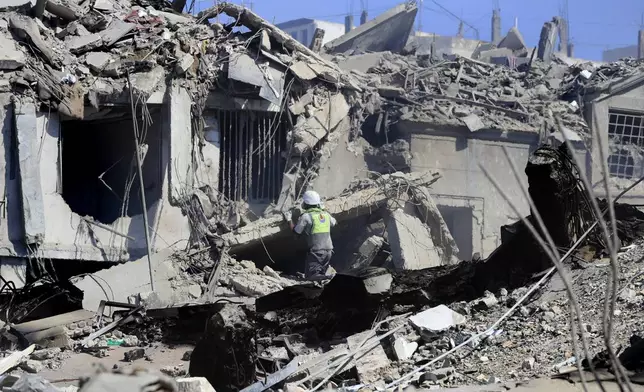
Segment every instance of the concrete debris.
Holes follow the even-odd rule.
[[[215,392],[215,390],[212,386],[208,381],[208,380],[202,377],[189,377],[187,378],[180,378],[176,380],[178,388],[178,392]]]
[[[21,68],[25,65],[26,60],[26,56],[16,46],[14,41],[9,39],[3,35],[0,35],[0,69],[5,70],[13,70]]]
[[[404,361],[410,359],[416,351],[418,347],[418,343],[414,342],[408,342],[404,337],[398,337],[394,342],[393,347],[396,357],[400,361]]]
[[[166,4],[120,0],[26,2],[13,0],[0,3],[0,117],[6,142],[4,179],[6,223],[0,236],[2,350],[11,353],[0,360],[3,391],[57,391],[44,379],[26,373],[78,373],[80,391],[108,390],[131,391],[299,391],[330,379],[340,388],[377,389],[458,346],[478,354],[449,356],[404,382],[422,389],[451,388],[473,383],[498,384],[502,376],[514,380],[546,375],[556,364],[570,364],[567,304],[559,281],[552,279],[501,326],[485,330],[528,292],[525,286],[550,266],[521,223],[510,224],[496,193],[486,187],[470,158],[489,160],[493,173],[506,175],[509,168],[495,157],[501,144],[512,143],[514,154],[525,159],[530,194],[557,246],[566,250],[595,219],[564,141],[593,145],[589,124],[601,123],[592,112],[622,91],[634,92],[642,81],[643,63],[631,59],[600,65],[571,59],[554,50],[556,36],[568,23],[558,17],[544,24],[537,50],[530,50],[517,26],[492,42],[411,32],[418,8],[413,2],[399,5],[322,46],[324,30],[317,28],[308,47],[244,6],[222,1],[195,16],[184,12],[185,0]],[[644,214],[633,206],[617,203],[617,234],[622,244],[636,244],[619,256],[623,275],[631,281],[618,295],[616,337],[630,336],[642,320],[636,312],[644,302],[637,262],[643,258]],[[338,221],[331,231],[334,247],[326,280],[313,282],[302,278],[308,248],[284,219],[301,215],[302,194],[314,188],[321,196],[320,206]],[[580,332],[600,344],[601,300],[607,275],[604,239],[592,232],[577,255],[564,263],[574,278],[577,296],[590,316]],[[67,368],[78,351],[102,359],[117,351],[130,371],[81,370]],[[627,368],[640,365],[642,339],[634,335],[620,359]],[[641,163],[640,150],[611,139],[610,154],[623,150]],[[174,347],[178,339],[198,342],[193,351]],[[143,360],[159,367],[160,375],[140,370]],[[182,350],[169,364],[163,356],[176,349]],[[234,20],[223,26],[216,17],[223,13]],[[628,178],[617,178],[616,187],[626,190]]]
[[[416,270],[433,267],[441,265],[441,258],[432,240],[431,235],[429,230],[417,216],[407,214],[403,209],[397,209],[391,213],[387,223],[388,237],[392,250],[392,260],[396,269],[401,270]]]
[[[373,331],[367,331],[362,333],[351,336],[347,338],[349,349],[355,350],[361,347],[368,347],[376,344],[376,346],[365,355],[355,360],[355,364],[360,383],[384,386],[384,381],[381,375],[389,372],[390,362],[382,346],[378,344],[378,339]]]
[[[440,332],[456,326],[464,324],[466,321],[466,317],[454,311],[444,305],[439,305],[439,306],[426,310],[410,317],[410,320],[415,327],[432,332]]]

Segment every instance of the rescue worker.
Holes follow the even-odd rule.
[[[297,224],[293,224],[291,212],[284,212],[284,218],[289,224],[292,231],[299,235],[306,235],[309,249],[305,261],[305,276],[307,280],[318,281],[332,278],[327,273],[333,252],[333,245],[331,237],[331,228],[335,226],[337,222],[331,215],[322,208],[319,194],[311,190],[304,193],[302,206],[303,210],[303,214],[299,217]]]

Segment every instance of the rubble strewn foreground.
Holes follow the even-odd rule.
[[[118,0],[0,3],[0,97],[5,149],[7,229],[2,230],[0,308],[0,383],[3,391],[261,391],[440,389],[467,387],[485,391],[512,390],[531,380],[577,380],[590,363],[610,377],[602,324],[606,286],[611,269],[608,249],[585,185],[566,140],[581,148],[592,141],[581,98],[602,92],[613,82],[642,73],[644,65],[632,60],[598,66],[585,62],[569,66],[553,52],[552,22],[546,23],[536,58],[514,27],[498,45],[482,44],[469,57],[443,53],[427,41],[410,39],[402,53],[361,53],[360,48],[389,44],[374,31],[403,12],[402,20],[413,23],[414,5],[402,5],[336,43],[342,50],[323,54],[306,47],[247,8],[223,2],[194,16],[173,11],[170,3]],[[451,178],[415,160],[409,128],[484,134],[487,139],[518,133],[536,141],[528,154],[525,176],[534,205],[526,219],[498,228],[496,249],[484,258],[477,252],[465,254],[439,207],[437,186]],[[644,214],[634,206],[617,202],[616,234],[620,239],[618,293],[611,343],[629,374],[642,370],[642,328],[639,315],[644,298],[641,264],[644,257]],[[325,209],[335,217],[332,279],[313,283],[302,276],[305,244],[293,235],[281,213],[297,209],[307,188],[321,191]],[[559,251],[571,251],[563,261],[583,313],[583,330],[570,334],[571,308],[562,278],[532,236],[527,223],[536,225],[538,212]],[[578,357],[579,335],[588,339],[591,358]],[[393,38],[397,48],[410,33],[400,23]],[[498,197],[484,202],[503,209]],[[429,147],[431,159],[443,158]],[[473,152],[474,160],[490,158]]]

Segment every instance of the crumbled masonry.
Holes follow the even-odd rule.
[[[590,343],[590,360],[609,379],[612,375],[604,342],[602,320],[610,250],[598,226],[578,245],[575,241],[598,221],[588,194],[596,195],[600,210],[608,207],[598,174],[599,138],[606,141],[612,188],[624,190],[644,173],[641,147],[617,128],[636,125],[634,111],[614,112],[613,103],[629,102],[643,82],[644,62],[628,59],[603,65],[563,56],[571,49],[554,46],[568,34],[567,21],[558,16],[544,23],[537,46],[531,47],[515,25],[502,37],[499,11],[494,11],[494,42],[412,32],[419,6],[411,1],[394,7],[323,45],[325,31],[317,27],[306,46],[245,6],[222,1],[194,15],[187,1],[105,0],[0,0],[0,120],[4,148],[0,148],[5,219],[0,227],[0,349],[0,388],[13,392],[41,391],[298,392],[323,389],[347,391],[422,389],[510,390],[555,376],[547,390],[562,390],[580,375],[570,333],[570,307],[561,276],[553,274],[527,299],[522,297],[553,266],[519,217],[537,225],[537,211],[559,251],[573,250],[563,263],[583,312],[583,333]],[[644,219],[636,190],[614,206],[618,243],[618,292],[612,342],[630,376],[644,369],[644,331],[641,324]],[[331,233],[334,247],[327,281],[311,282],[303,277],[307,243],[293,233],[283,213],[300,217],[303,192],[313,189],[322,195],[322,207],[338,221]],[[517,217],[480,169],[487,168],[523,211]],[[525,170],[515,182],[505,151],[512,162]],[[593,191],[581,181],[583,173],[592,177]],[[524,183],[533,205],[526,201],[519,185]]]

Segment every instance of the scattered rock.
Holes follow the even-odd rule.
[[[179,365],[175,366],[167,366],[160,369],[162,373],[174,378],[179,377],[186,375],[187,372],[185,368],[184,369],[182,365]]]
[[[45,364],[43,362],[35,360],[27,360],[20,365],[21,368],[27,372],[32,373],[38,373],[44,369],[45,368]]]
[[[32,359],[41,361],[55,358],[61,353],[61,349],[57,347],[53,347],[55,348],[50,348],[41,350],[37,350],[32,353],[30,357]]]
[[[122,346],[125,347],[136,347],[140,345],[139,338],[133,335],[126,335],[124,336],[123,337],[123,342]]]
[[[131,350],[125,353],[124,354],[124,360],[127,362],[132,362],[134,361],[145,357],[145,350],[142,348],[136,348],[138,349]]]

